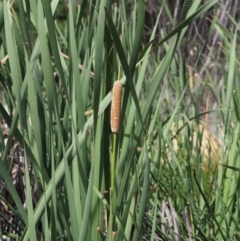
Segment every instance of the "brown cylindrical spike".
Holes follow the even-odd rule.
[[[118,133],[120,126],[121,105],[122,91],[122,84],[118,79],[114,84],[112,94],[112,98],[111,115],[111,129],[113,133]]]

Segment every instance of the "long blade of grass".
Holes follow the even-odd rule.
[[[21,100],[21,91],[20,93],[22,82],[22,77],[20,69],[20,65],[18,53],[14,35],[13,33],[13,29],[12,16],[10,10],[10,3],[5,1],[4,2],[4,19],[6,27],[5,29],[6,33],[6,39],[9,58],[11,73],[13,81],[14,94],[16,99],[17,108],[20,118],[21,123],[23,119],[23,114]]]
[[[234,79],[235,64],[236,54],[236,50],[237,32],[237,28],[235,31],[231,45],[231,50],[229,58],[228,75],[227,84],[226,97],[226,101],[225,124],[225,131],[226,133],[227,129],[226,127],[228,126],[229,115],[230,111],[229,112],[231,102],[232,100],[233,85]]]
[[[143,122],[140,108],[139,103],[132,78],[132,76],[131,71],[127,62],[127,58],[126,57],[120,40],[116,29],[112,21],[112,19],[108,11],[105,8],[106,13],[106,17],[108,22],[108,25],[112,35],[113,41],[122,65],[124,72],[126,76],[127,81],[126,81],[130,89],[136,108],[141,124],[143,125]]]
[[[137,222],[136,226],[137,226],[134,232],[133,239],[133,241],[137,241],[140,239],[141,235],[140,231],[142,230],[144,216],[147,203],[148,199],[147,201],[149,186],[149,178],[150,172],[149,174],[150,168],[150,161],[148,157],[146,144],[145,147],[145,158],[146,158],[144,170],[144,179],[143,186],[140,199],[139,208],[139,212],[137,216]]]

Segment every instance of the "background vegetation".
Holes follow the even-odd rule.
[[[198,0],[192,1],[133,1],[87,0],[63,2],[58,0],[21,1],[5,1],[0,1],[0,57],[1,61],[0,76],[1,89],[0,174],[0,240],[175,240],[239,240],[240,195],[239,188],[240,157],[239,153],[240,111],[239,77],[240,64],[239,1]],[[123,84],[122,107],[120,129],[116,135],[110,132],[110,114],[112,87],[117,79]]]

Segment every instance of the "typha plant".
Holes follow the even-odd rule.
[[[113,230],[114,222],[114,194],[114,186],[115,174],[115,170],[117,155],[117,138],[116,140],[117,135],[118,131],[119,133],[121,114],[121,109],[122,89],[122,83],[118,80],[114,82],[112,93],[111,117],[110,121],[111,123],[111,128],[113,135],[112,157],[111,160],[111,180],[110,201],[110,229],[109,235],[110,234],[113,238],[114,234]]]

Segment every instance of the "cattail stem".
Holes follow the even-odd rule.
[[[115,198],[114,200],[115,194],[115,170],[116,166],[117,150],[117,136],[114,132],[113,137],[113,144],[111,158],[111,180],[110,197],[110,228],[109,233],[111,237],[110,240],[113,240],[113,235],[112,237],[113,231],[113,230],[115,223]]]

